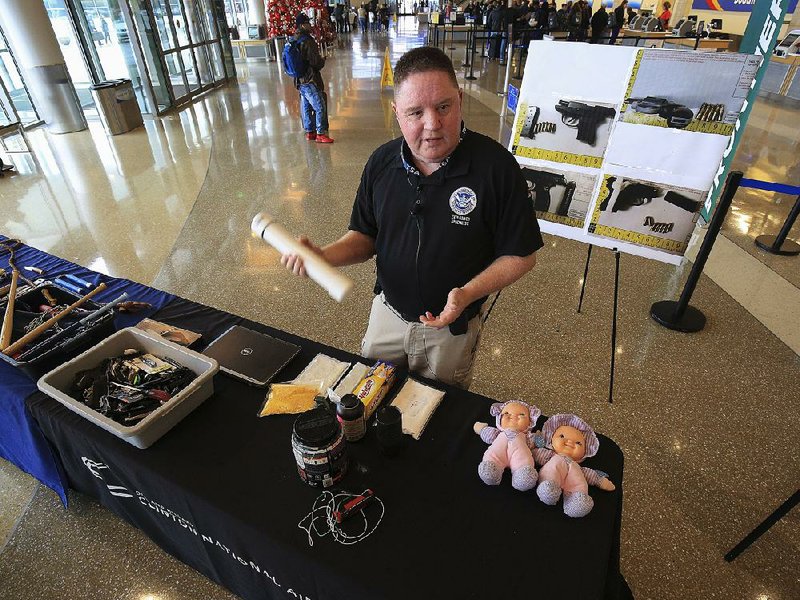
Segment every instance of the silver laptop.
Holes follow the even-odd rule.
[[[205,348],[204,354],[217,360],[221,370],[235,377],[257,386],[265,386],[301,351],[298,346],[235,324]]]

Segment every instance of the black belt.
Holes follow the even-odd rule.
[[[449,330],[452,335],[462,335],[467,333],[468,329],[468,323],[479,314],[485,298],[473,303],[467,307],[455,321],[448,326]],[[397,310],[387,302],[384,295],[382,300],[385,306],[405,321],[410,323],[419,322],[419,315],[408,315]]]

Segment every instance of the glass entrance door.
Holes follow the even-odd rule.
[[[85,59],[83,52],[85,41],[81,39],[82,33],[81,29],[73,27],[72,16],[65,0],[44,0],[46,9],[65,61],[70,76],[82,108],[86,111],[94,110],[94,102],[91,92],[91,86],[99,80],[98,76],[93,70],[93,62]]]
[[[31,97],[23,80],[15,60],[9,48],[4,35],[0,34],[0,78],[7,95],[2,100],[5,114],[16,114],[23,126],[27,127],[35,125],[41,122]]]
[[[167,71],[167,81],[175,103],[180,103],[212,87],[230,76],[223,58],[219,28],[213,9],[212,0],[149,0],[155,25],[158,32],[157,40],[160,47],[160,56]]]

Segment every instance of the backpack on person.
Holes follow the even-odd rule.
[[[618,27],[617,23],[617,19],[615,11],[612,11],[609,15],[608,23],[608,27],[614,29]]]
[[[302,56],[301,47],[302,42],[309,36],[303,35],[297,38],[291,38],[285,45],[283,49],[282,59],[286,73],[293,77],[302,77],[308,72],[309,64]]]
[[[559,24],[558,19],[557,13],[554,11],[550,11],[548,14],[547,24],[549,30],[553,31],[557,29]]]

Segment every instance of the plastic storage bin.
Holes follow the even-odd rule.
[[[141,113],[130,79],[119,79],[117,80],[105,81],[93,86],[92,91],[101,121],[109,134],[115,135],[127,132],[144,124]]]
[[[218,361],[136,328],[126,328],[116,333],[67,363],[40,378],[37,385],[41,391],[54,398],[76,413],[138,448],[147,448],[178,423],[193,410],[213,394],[213,377],[219,370]],[[134,426],[124,426],[102,415],[68,394],[76,373],[96,367],[105,359],[121,355],[129,348],[167,357],[192,370],[197,376],[186,388]]]

